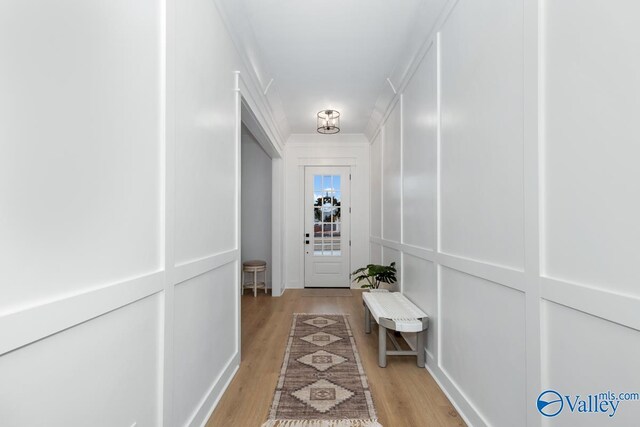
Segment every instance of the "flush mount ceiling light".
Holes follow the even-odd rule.
[[[317,131],[322,134],[334,134],[340,132],[340,114],[337,110],[326,109],[318,112],[317,117]]]

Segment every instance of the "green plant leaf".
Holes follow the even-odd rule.
[[[368,264],[367,266],[359,268],[352,273],[352,276],[356,276],[354,279],[358,284],[364,280],[368,282],[361,285],[361,288],[378,288],[381,283],[388,283],[390,284],[398,282],[396,276],[397,271],[395,267],[396,263],[392,262],[389,266],[372,264]]]

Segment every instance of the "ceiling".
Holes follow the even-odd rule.
[[[319,110],[330,108],[340,111],[342,133],[363,133],[373,110],[374,105],[407,41],[424,0],[326,0],[322,2],[306,0],[226,0],[243,11],[234,18],[245,22],[231,22],[232,28],[251,32],[263,63],[263,73],[267,84],[273,78],[272,86],[279,96],[291,133],[315,133],[316,115]]]

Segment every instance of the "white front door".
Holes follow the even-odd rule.
[[[305,206],[304,210],[305,220],[304,248],[305,264],[305,287],[350,287],[350,167],[305,167]]]

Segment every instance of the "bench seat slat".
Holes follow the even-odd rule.
[[[388,319],[394,323],[393,330],[404,332],[419,332],[426,329],[422,319],[427,318],[427,315],[403,295],[399,293],[372,293],[364,292],[363,299],[378,324],[381,318]]]

